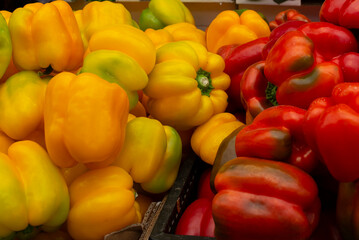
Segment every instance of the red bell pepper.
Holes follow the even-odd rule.
[[[266,93],[268,86],[268,82],[263,72],[265,63],[264,61],[260,61],[253,64],[247,68],[242,77],[240,84],[240,91],[242,103],[246,111],[246,124],[251,123],[256,116],[265,109],[274,105],[267,97]]]
[[[207,237],[214,237],[214,230],[215,226],[214,221],[212,215],[212,199],[206,198],[199,198],[190,204],[185,210],[178,222],[176,229],[175,234],[180,235],[187,235]]]
[[[355,52],[348,52],[332,59],[332,62],[336,63],[341,69],[342,71],[345,82],[357,82],[359,79],[359,53]]]
[[[235,112],[243,109],[243,107],[240,96],[240,82],[245,70],[251,65],[263,59],[262,54],[263,48],[268,41],[268,36],[263,38],[259,38],[242,45],[238,46],[230,45],[222,47],[218,50],[218,54],[224,59],[225,63],[225,67],[224,72],[228,74],[231,78],[231,82],[230,86],[227,90],[228,96],[229,108],[234,109],[230,112]]]
[[[325,59],[323,61],[329,61],[333,58],[345,53],[350,52],[357,52],[358,48],[358,44],[352,32],[347,29],[343,27],[337,26],[333,24],[324,22],[314,22],[305,24],[297,29],[302,32],[308,37],[312,40],[315,47],[315,52]]]
[[[272,30],[284,23],[288,22],[289,21],[293,21],[297,20],[307,22],[311,22],[310,19],[296,10],[294,9],[288,9],[280,12],[276,15],[274,20],[269,22],[269,26],[271,30]]]
[[[355,182],[344,182],[340,183],[339,188],[337,201],[336,212],[336,216],[339,230],[344,240],[359,240],[359,227],[358,223],[359,219],[359,186],[357,181]]]
[[[291,20],[293,21],[288,21],[280,25],[271,31],[269,38],[269,40],[265,46],[264,47],[262,53],[263,58],[266,59],[267,56],[270,50],[273,46],[276,41],[284,34],[287,32],[297,30],[298,28],[299,27],[308,22],[297,20]]]
[[[352,28],[357,29],[359,28],[359,14],[358,10],[359,6],[359,0],[325,0],[321,6],[319,14],[320,21],[329,22],[341,26],[348,28]]]
[[[358,146],[359,130],[359,83],[352,83],[342,83],[335,86],[332,93],[331,97],[325,97],[316,99],[310,106],[305,115],[303,123],[303,129],[307,142],[311,147],[321,158],[334,178],[341,182],[353,181],[359,179],[359,150]]]
[[[347,29],[330,23],[320,22],[311,22],[300,26],[297,30],[287,32],[278,39],[267,56],[264,69],[264,73],[269,82],[277,86],[276,98],[279,104],[287,104],[307,109],[311,102],[318,97],[325,97],[330,96],[332,90],[335,85],[346,80],[343,76],[340,66],[330,61],[345,53],[357,51],[358,45],[353,34]]]
[[[217,192],[213,200],[212,206],[213,216],[215,224],[215,235],[217,240],[299,240],[308,239],[311,234],[317,225],[320,213],[320,201],[318,197],[318,189],[316,183],[310,175],[299,169],[289,164],[281,162],[255,158],[239,157],[231,160],[222,166],[215,177],[215,188]]]
[[[246,126],[241,130],[238,133],[235,140],[235,148],[237,157],[255,157],[273,160],[284,161],[296,166],[308,172],[310,172],[317,166],[318,160],[312,150],[305,141],[305,137],[302,130],[302,125],[304,120],[305,110],[293,106],[285,105],[280,105],[265,109],[259,114],[255,118],[252,123]]]

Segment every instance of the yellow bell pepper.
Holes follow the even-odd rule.
[[[216,53],[220,47],[227,45],[235,44],[240,45],[262,37],[268,37],[270,33],[270,28],[266,21],[257,12],[252,10],[248,10],[244,11],[240,14],[235,11],[231,10],[226,10],[221,12],[213,19],[209,25],[206,30],[206,40],[208,51]]]
[[[87,50],[86,55],[91,52],[99,50],[116,50],[124,53],[133,58],[143,69],[148,75],[151,72],[155,64],[156,58],[156,50],[154,45],[149,37],[142,31],[138,29],[128,25],[122,24],[116,25],[118,26],[104,28],[100,30],[93,34],[89,41]]]
[[[0,152],[3,153],[7,154],[8,150],[8,149],[15,141],[15,140],[6,135],[4,132],[0,131]]]
[[[22,140],[24,139],[43,124],[43,118],[45,93],[49,79],[47,78],[40,78],[37,73],[30,71],[22,71],[12,76],[5,82],[0,85],[0,127],[4,133],[5,133],[10,137],[16,140]]]
[[[206,122],[195,129],[191,137],[191,146],[193,151],[205,162],[211,165],[213,165],[216,155],[220,145],[225,138],[235,130],[244,125],[244,123],[238,121],[236,117],[232,114],[227,112],[222,112],[224,113],[219,113],[213,116]]]
[[[2,11],[0,15],[0,44],[1,42],[0,49],[0,80],[5,73],[10,63],[12,56],[12,45],[10,33],[7,23],[6,19],[9,15],[7,13],[11,14],[10,12],[6,12]]]
[[[84,28],[83,17],[83,10],[81,9],[79,9],[74,11],[73,10],[75,18],[78,25],[80,31],[81,37],[83,44],[84,50],[86,50],[88,46],[88,42]]]
[[[52,160],[57,166],[65,168],[71,167],[80,162],[91,168],[102,167],[110,164],[118,154],[123,144],[124,140],[125,128],[129,111],[129,103],[126,93],[118,84],[110,83],[94,74],[90,73],[84,73],[77,75],[67,72],[62,72],[53,77],[49,83],[46,91],[44,111],[44,122],[45,138],[47,149]]]
[[[108,27],[111,27],[123,24],[127,24],[138,28],[138,24],[133,20],[130,12],[126,8],[123,4],[119,3],[115,3],[110,1],[91,1],[85,5],[82,9],[77,10],[75,15],[81,30],[84,35],[86,40],[88,41],[94,33]]]
[[[1,15],[4,17],[8,25],[8,23],[9,19],[12,13],[12,12],[5,10],[0,10]]]
[[[40,226],[44,231],[54,231],[64,223],[68,215],[70,203],[69,194],[67,186],[57,167],[51,161],[47,153],[41,146],[34,142],[30,141],[21,141],[13,143],[9,148],[7,155],[0,152],[0,193],[1,191],[0,206],[1,211],[0,220],[0,238],[15,234],[14,232],[25,230],[30,225],[34,227]]]
[[[181,22],[183,23],[178,23],[166,26],[162,29],[155,30],[151,28],[146,29],[145,32],[149,37],[157,48],[166,43],[176,41],[187,40],[194,41],[206,46],[205,33],[204,31],[198,28],[194,25],[186,22]]]
[[[225,91],[230,86],[230,79],[228,75],[223,72],[225,66],[223,58],[216,54],[208,52],[204,46],[196,42],[190,41],[179,41],[168,43],[160,47],[157,51],[156,64],[149,76],[149,82],[143,91],[148,97],[146,104],[147,110],[152,117],[159,120],[164,124],[174,127],[177,130],[187,130],[206,122],[212,115],[222,112],[226,109],[228,96]]]
[[[129,101],[129,105],[130,109],[134,108],[138,102],[139,97],[138,94],[138,90],[142,90],[146,86],[148,82],[148,77],[145,71],[141,67],[134,59],[122,52],[113,50],[97,50],[88,54],[85,58],[80,73],[92,73],[112,83],[116,83],[122,87],[126,91]]]
[[[22,70],[36,70],[45,69],[50,67],[56,72],[77,70],[82,63],[84,50],[80,32],[76,19],[70,5],[66,2],[62,0],[58,0],[50,3],[43,4],[39,2],[26,4],[23,8],[17,8],[12,14],[9,21],[9,27],[11,35],[13,48],[13,60],[16,67]]]
[[[144,117],[139,117],[129,121],[126,127],[126,131],[125,142],[121,151],[117,157],[113,165],[121,167],[131,174],[134,182],[139,183],[144,190],[151,193],[161,193],[166,191],[171,188],[177,176],[182,156],[182,145],[180,137],[175,129],[169,126],[163,125],[157,120]]]
[[[163,28],[168,25],[183,22],[187,22],[194,25],[195,21],[189,9],[179,0],[151,0],[148,5],[148,8],[144,9],[141,13],[139,21],[139,27],[143,30],[150,28],[155,29],[159,29]]]
[[[12,44],[11,42],[10,33],[8,29],[9,38],[9,42],[7,43],[11,45],[11,49],[7,54],[9,54],[11,58],[6,70],[0,78],[0,82],[4,82],[10,77],[19,71],[15,66],[12,59]],[[0,11],[1,15],[5,18],[7,25],[8,23],[12,12],[6,11],[7,10],[2,10]],[[4,68],[5,68],[6,64],[5,64],[0,67],[1,69]],[[8,45],[5,42],[4,46]],[[1,40],[0,42],[4,42],[4,40]],[[6,56],[6,54],[4,55]],[[4,58],[6,59],[8,58]]]
[[[67,222],[67,228],[69,233],[74,240],[97,240],[104,239],[105,235],[114,231],[119,230],[129,225],[140,222],[141,218],[139,206],[135,199],[135,194],[133,190],[133,181],[130,175],[124,170],[115,166],[110,166],[86,172],[75,179],[72,183],[69,188],[71,202],[71,206]]]

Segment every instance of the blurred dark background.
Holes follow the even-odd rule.
[[[0,10],[4,10],[11,11],[11,12],[17,8],[19,7],[23,7],[23,6],[28,3],[39,2],[35,0],[0,0]],[[50,1],[43,0],[38,1],[43,3],[48,2]]]

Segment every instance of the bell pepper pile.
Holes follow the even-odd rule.
[[[189,155],[197,155],[196,161],[203,161],[206,167],[186,208],[180,213],[171,233],[230,240],[312,240],[321,238],[326,225],[332,232],[323,234],[329,239],[359,240],[358,212],[359,151],[357,145],[359,137],[359,89],[358,0],[325,0],[319,13],[320,21],[314,22],[298,10],[288,9],[277,13],[274,20],[268,22],[264,15],[252,9],[224,10],[213,17],[204,30],[198,27],[188,5],[179,0],[152,0],[144,7],[137,22],[124,4],[111,1],[90,1],[78,10],[65,0],[56,0],[48,3],[35,2],[26,4],[12,11],[0,10],[0,239],[53,239],[96,240],[134,225],[143,224],[151,199],[161,199],[169,193]]]

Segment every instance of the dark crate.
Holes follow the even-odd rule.
[[[191,236],[177,235],[174,233],[178,222],[185,209],[191,203],[196,199],[198,182],[202,171],[211,166],[204,162],[192,152],[184,158],[176,180],[173,186],[168,194],[167,199],[156,221],[150,236],[150,240],[213,240],[216,238],[207,237]]]

